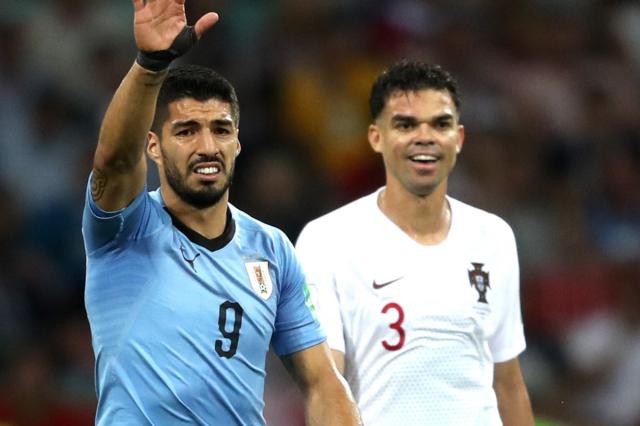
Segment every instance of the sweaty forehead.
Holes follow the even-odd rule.
[[[407,114],[412,115],[419,112],[424,113],[444,113],[455,114],[456,108],[450,93],[446,90],[424,89],[419,90],[411,90],[407,91],[397,90],[391,93],[385,104],[384,112],[392,116],[396,114]]]
[[[168,107],[169,115],[169,121],[180,120],[204,120],[225,119],[232,120],[231,105],[227,102],[214,98],[202,101],[191,98],[182,98],[169,103]]]

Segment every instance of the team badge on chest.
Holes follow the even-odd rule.
[[[488,304],[486,296],[487,291],[490,286],[489,277],[489,273],[482,270],[484,264],[472,262],[473,270],[468,270],[470,285],[475,288],[478,293],[478,298],[477,302]]]
[[[254,262],[246,262],[245,265],[253,289],[263,300],[267,300],[272,295],[273,285],[269,271],[269,266],[267,261],[256,261]]]

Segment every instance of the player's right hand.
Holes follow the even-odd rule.
[[[139,50],[149,52],[159,51],[168,49],[179,34],[187,24],[184,5],[186,0],[132,0],[134,7],[134,33],[136,44]],[[198,19],[194,26],[195,33],[198,39],[219,20],[218,14],[210,11]]]

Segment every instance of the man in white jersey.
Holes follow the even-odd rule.
[[[228,81],[212,70],[195,66],[169,67],[171,60],[186,52],[219,17],[208,12],[191,27],[187,26],[183,0],[133,0],[135,40],[140,53],[111,100],[102,124],[86,198],[83,220],[83,232],[87,261],[85,300],[96,360],[97,425],[263,425],[265,366],[267,352],[272,346],[299,383],[305,398],[305,414],[309,425],[359,425],[357,411],[343,378],[337,372],[323,333],[305,301],[304,278],[292,245],[281,231],[258,221],[228,203],[229,191],[240,145],[238,137],[239,107],[235,91]],[[157,191],[146,191],[145,140],[148,156],[157,164],[161,185]]]
[[[386,186],[305,225],[297,243],[298,254],[307,275],[317,311],[338,365],[352,388],[365,425],[412,426],[533,425],[533,415],[517,357],[525,347],[519,300],[519,270],[514,236],[509,226],[498,217],[447,196],[447,180],[464,142],[464,129],[459,120],[459,98],[455,81],[444,69],[417,61],[401,61],[380,75],[373,86],[369,104],[373,120],[368,129],[368,139],[374,151],[381,154],[386,169]]]

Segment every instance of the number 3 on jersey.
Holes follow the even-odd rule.
[[[384,348],[390,351],[394,351],[398,350],[402,348],[405,342],[405,330],[401,327],[404,320],[404,310],[398,303],[392,302],[385,305],[382,310],[382,313],[385,314],[390,310],[395,310],[397,313],[397,320],[389,324],[388,327],[397,332],[398,336],[397,342],[392,344],[385,340],[381,341]]]
[[[229,358],[233,357],[236,353],[240,336],[240,330],[242,323],[243,310],[240,304],[236,302],[226,301],[220,305],[218,323],[219,329],[223,337],[229,340],[228,345],[228,349],[223,349],[223,341],[219,339],[215,340],[215,351],[220,357]],[[227,322],[227,313],[229,310],[233,311],[234,317],[233,323],[231,331],[228,331]]]

